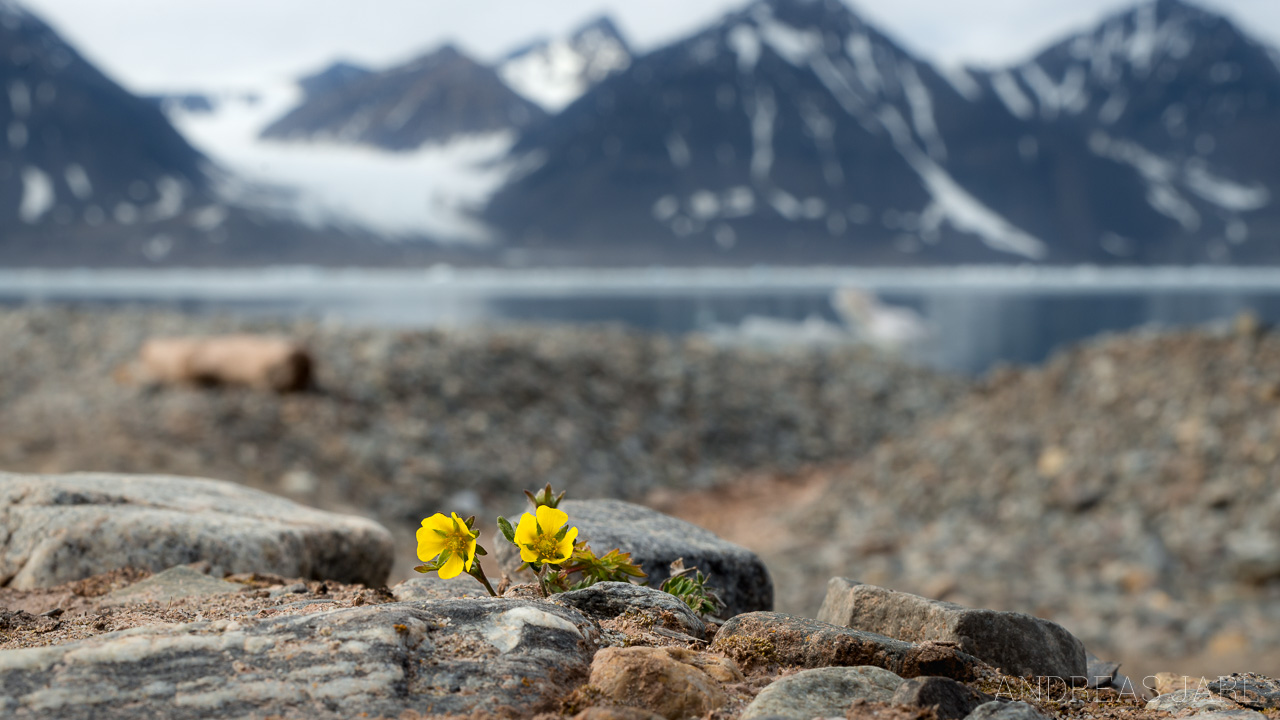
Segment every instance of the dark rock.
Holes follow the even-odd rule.
[[[284,576],[383,585],[392,565],[394,550],[390,533],[375,521],[316,510],[230,482],[191,478],[113,474],[21,475],[0,472],[0,523],[7,531],[0,539],[0,584],[19,589],[49,587],[124,566],[158,571],[198,561],[209,562],[211,574],[262,572]]]
[[[466,599],[415,603],[395,603],[257,620],[199,622],[141,628],[58,646],[0,652],[0,715],[13,718],[57,717],[69,720],[151,717],[182,718],[275,716],[346,719],[358,712],[397,718],[409,710],[424,715],[480,712],[507,717],[526,716],[557,707],[560,696],[586,679],[596,641],[594,625],[577,611],[543,602]]]
[[[984,666],[980,661],[950,645],[929,642],[913,644],[869,632],[853,630],[813,620],[772,612],[757,612],[739,615],[726,622],[717,632],[711,648],[724,652],[745,667],[760,665],[796,666],[810,668],[837,666],[873,666],[883,668],[903,677],[938,676],[967,680],[975,678]]]
[[[624,582],[607,582],[596,584],[584,589],[557,594],[552,597],[553,602],[575,608],[593,619],[600,620],[615,618],[630,611],[652,618],[656,624],[685,634],[698,639],[705,639],[706,627],[702,620],[683,602],[671,594],[650,588]]]
[[[1272,678],[1252,673],[1239,673],[1228,676],[1223,676],[1207,685],[1211,691],[1228,698],[1247,707],[1263,710],[1280,708],[1280,682]]]
[[[1087,653],[1087,682],[1086,687],[1093,689],[1111,687],[1120,666],[1119,663],[1101,660],[1091,653]]]
[[[923,708],[931,708],[939,720],[959,720],[967,716],[978,707],[995,699],[991,696],[946,677],[919,677],[907,680],[898,687],[890,701],[897,704]]]
[[[1031,705],[1022,701],[1009,702],[991,701],[977,707],[967,716],[967,720],[1050,720],[1047,716]]]
[[[598,554],[617,548],[630,553],[633,561],[639,563],[648,575],[648,582],[656,587],[670,575],[669,565],[682,557],[686,566],[695,566],[710,577],[709,583],[725,603],[724,617],[746,612],[773,609],[773,585],[767,569],[755,553],[724,540],[702,528],[644,507],[617,500],[567,500],[559,507],[569,515],[569,524],[580,529],[579,539],[585,539]],[[505,570],[511,574],[520,564],[519,555],[514,545],[496,542],[496,554]]]
[[[1009,674],[1083,679],[1087,672],[1086,653],[1082,642],[1056,623],[1020,613],[967,608],[954,603],[933,600],[836,577],[829,582],[827,595],[818,616],[820,620],[838,625],[878,633],[909,642],[931,641],[954,642],[962,650]]]
[[[741,715],[741,720],[761,720],[768,717],[785,718],[789,720],[811,720],[816,717],[843,716],[847,708],[856,700],[889,701],[903,681],[897,675],[878,667],[832,667],[806,670],[777,680],[763,689]]]

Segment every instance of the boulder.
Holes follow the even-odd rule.
[[[156,571],[200,561],[207,562],[212,576],[241,572],[255,572],[377,586],[385,583],[392,565],[394,549],[390,533],[374,521],[316,510],[229,482],[181,477],[104,474],[26,475],[0,473],[0,526],[7,531],[0,536],[0,584],[17,589],[48,587],[126,566]]]
[[[935,641],[956,643],[959,648],[1010,675],[1060,678],[1070,682],[1077,677],[1083,682],[1087,675],[1086,653],[1082,642],[1057,623],[1020,613],[968,608],[957,604],[929,599],[836,577],[831,579],[818,619],[832,624],[876,633],[911,642]]]
[[[780,679],[765,687],[748,706],[741,716],[741,720],[760,720],[771,717],[793,720],[810,720],[814,718],[843,717],[847,709],[858,699],[881,703],[890,701],[903,680],[893,673],[878,667],[832,667],[806,670]]]
[[[390,591],[397,601],[416,601],[467,598],[486,598],[491,597],[483,586],[471,577],[465,574],[449,579],[442,579],[435,573],[416,574],[392,587]]]
[[[414,603],[393,603],[263,619],[223,620],[145,627],[101,635],[87,640],[43,648],[0,651],[0,717],[126,720],[142,717],[187,718],[272,716],[345,719],[365,712],[371,717],[398,717],[410,711],[422,715],[485,713],[505,717],[524,717],[557,707],[561,696],[586,679],[598,634],[591,622],[573,610],[539,601],[460,599]]]
[[[938,720],[962,720],[978,707],[995,699],[991,696],[951,679],[943,677],[918,677],[904,681],[898,688],[889,702],[896,704],[932,710]]]
[[[1241,709],[1239,704],[1227,698],[1206,690],[1185,689],[1163,694],[1149,701],[1146,706],[1147,709],[1168,712],[1174,714],[1187,710],[1193,711],[1197,714],[1210,712],[1234,710]]]
[[[682,601],[673,595],[651,588],[623,582],[605,582],[596,584],[584,589],[552,595],[552,601],[578,610],[596,620],[605,620],[619,617],[629,612],[646,618],[655,624],[700,640],[706,637],[706,624]]]
[[[656,587],[670,575],[669,565],[682,557],[686,566],[695,566],[710,577],[710,584],[725,602],[723,616],[728,617],[744,612],[773,609],[773,585],[767,569],[755,553],[727,541],[700,527],[641,506],[617,500],[566,500],[559,507],[569,515],[569,524],[579,528],[579,539],[585,539],[598,554],[617,548],[631,553],[632,560],[639,563],[647,574],[649,585]],[[513,573],[520,564],[518,551],[510,543],[498,542],[496,554],[507,573]]]
[[[313,368],[311,355],[296,342],[280,337],[242,334],[193,338],[157,338],[146,341],[140,350],[138,360],[141,380],[159,384],[229,385],[281,392],[301,390],[310,386]]]
[[[689,660],[702,654],[676,648],[629,647],[623,648],[607,647],[597,653],[591,667],[590,684],[599,689],[605,698],[620,705],[644,708],[671,720],[705,716],[726,704],[728,697],[713,677]]]
[[[1006,702],[1000,701],[991,701],[978,706],[967,716],[967,720],[1049,720],[1051,719],[1033,706],[1023,701]]]
[[[1253,673],[1238,673],[1228,676],[1223,676],[1208,684],[1208,689],[1217,694],[1228,698],[1244,706],[1260,710],[1280,709],[1280,682],[1275,679]]]
[[[1210,680],[1201,676],[1188,676],[1170,672],[1160,672],[1149,678],[1153,681],[1151,690],[1158,696],[1171,693],[1180,690],[1197,690],[1202,691],[1207,690]]]
[[[727,621],[717,632],[711,648],[734,658],[743,666],[773,665],[813,668],[833,666],[873,666],[883,668],[903,677],[940,676],[963,680],[976,678],[984,666],[979,660],[958,650],[955,646],[930,642],[914,644],[867,632],[848,629],[822,622],[775,612],[757,612],[739,615]]]

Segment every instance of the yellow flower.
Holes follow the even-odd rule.
[[[418,544],[417,554],[421,561],[428,562],[446,551],[450,554],[438,571],[441,578],[447,579],[455,577],[465,570],[470,572],[475,555],[477,533],[472,533],[461,519],[453,512],[451,518],[439,513],[422,520],[422,526],[417,530],[416,537]]]
[[[523,514],[514,533],[515,543],[520,550],[522,562],[561,564],[570,558],[578,532],[577,527],[569,527],[561,539],[556,537],[568,520],[568,516],[564,511],[543,505],[536,507],[536,517],[528,513]]]

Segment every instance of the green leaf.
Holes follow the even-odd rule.
[[[432,530],[436,533],[442,537],[448,537],[448,533],[445,531],[433,528]]]
[[[476,545],[475,550],[475,555],[480,556],[487,556],[488,554],[486,550],[480,545]]]
[[[435,569],[426,564],[424,564],[412,568],[416,571],[420,573],[427,573],[431,572]]]
[[[556,541],[561,541],[565,537],[567,533],[570,528],[567,524],[557,532],[555,537]]]
[[[500,530],[503,535],[510,543],[515,544],[514,530],[510,522],[505,518],[501,516],[497,516],[497,523]]]
[[[448,549],[444,549],[434,561],[437,567],[443,567],[452,555],[452,551]]]

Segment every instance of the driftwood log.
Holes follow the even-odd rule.
[[[305,348],[294,341],[282,337],[250,335],[228,335],[222,336],[178,338],[155,338],[145,342],[139,353],[140,379],[157,384],[222,385],[247,387],[278,392],[298,391],[309,387],[312,379],[312,358]]]

